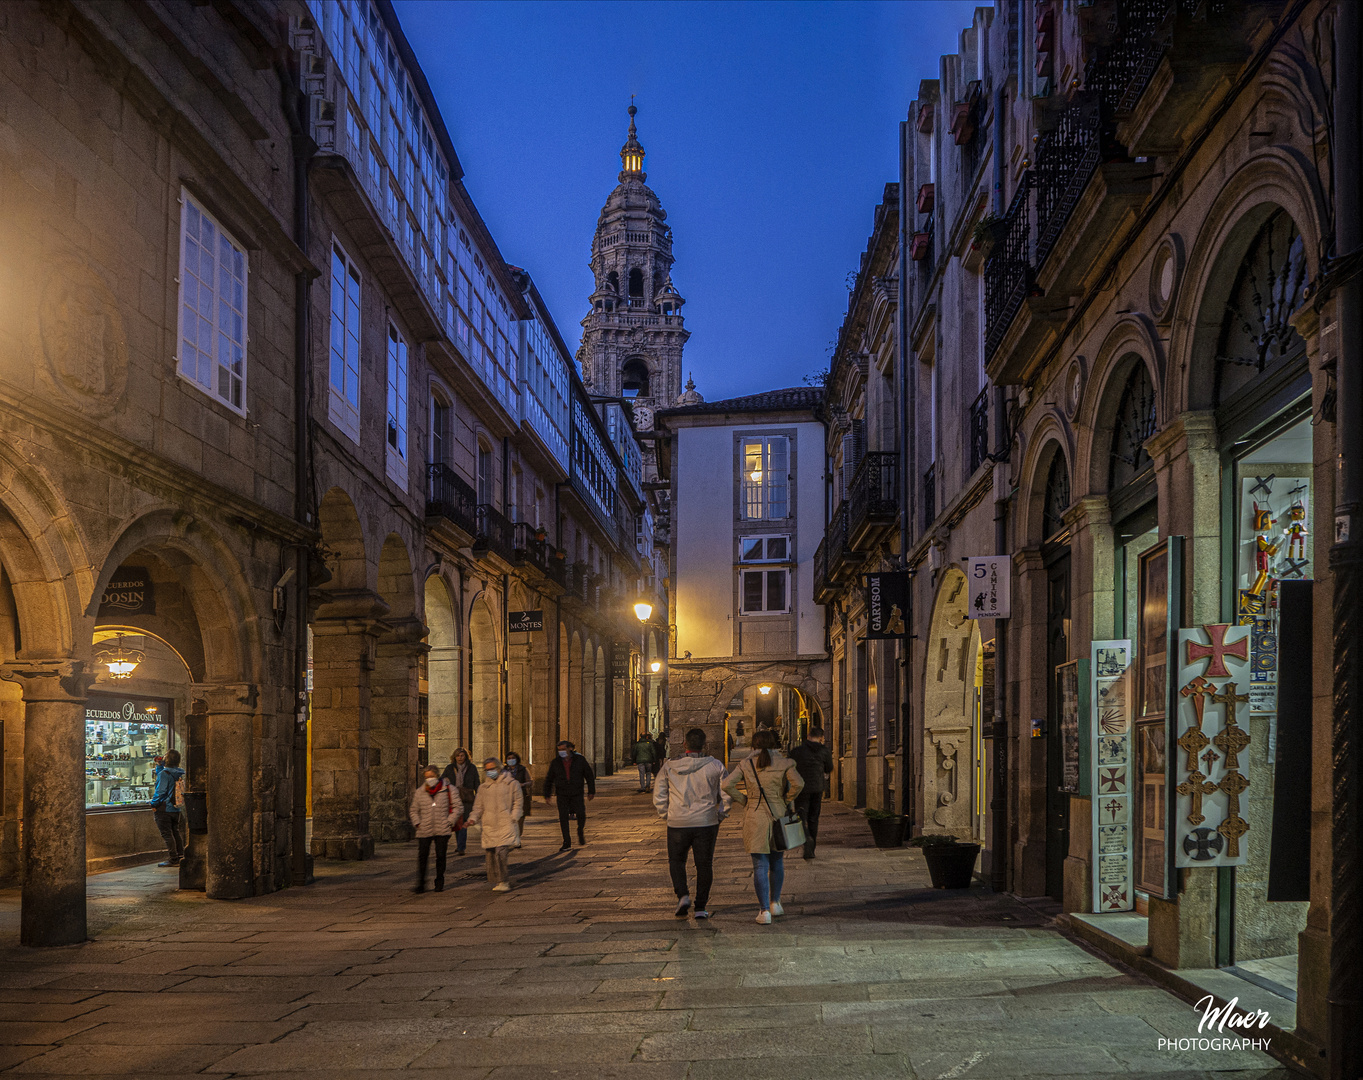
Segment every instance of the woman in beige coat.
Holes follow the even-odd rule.
[[[503,770],[498,758],[489,758],[484,762],[485,778],[478,788],[472,811],[469,816],[469,824],[481,824],[481,844],[485,851],[488,879],[495,891],[509,891],[510,886],[507,880],[507,862],[509,849],[517,842],[517,825],[525,813],[522,786],[509,771]]]
[[[793,761],[779,752],[777,736],[773,730],[764,727],[755,732],[752,741],[753,752],[726,778],[723,787],[735,803],[746,807],[743,823],[743,843],[753,861],[755,890],[760,908],[756,921],[761,924],[770,924],[773,916],[783,915],[780,899],[784,876],[784,853],[771,849],[771,835],[774,816],[786,813],[788,802],[801,792],[804,785]]]

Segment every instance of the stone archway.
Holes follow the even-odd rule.
[[[981,643],[977,623],[969,618],[967,580],[961,570],[950,566],[942,576],[934,605],[925,651],[922,757],[924,832],[969,836],[972,828],[972,801],[971,778],[976,772],[972,755],[972,715],[975,659]]]
[[[84,772],[84,700],[89,671],[91,621],[82,613],[82,598],[92,591],[93,572],[70,514],[56,494],[5,447],[0,445],[0,678],[0,719],[5,720],[4,766],[11,777],[22,776],[22,783],[5,785],[0,810],[0,880],[21,880],[20,943],[27,946],[65,945],[86,940]]]

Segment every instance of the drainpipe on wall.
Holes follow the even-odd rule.
[[[911,378],[911,362],[909,336],[909,203],[908,148],[912,122],[900,121],[898,214],[899,224],[897,359],[899,374],[898,398],[899,480],[901,570],[908,571],[908,553],[913,537],[912,432],[916,430],[913,412],[915,379]],[[909,830],[914,832],[917,783],[913,771],[917,756],[910,749],[913,744],[912,709],[913,682],[912,643],[913,614],[912,587],[906,593],[908,607],[905,636],[901,638],[899,650],[903,697],[901,702],[899,782],[900,811],[908,820]]]
[[[1008,620],[995,620],[995,639],[994,718],[991,735],[993,762],[990,805],[993,848],[991,859],[991,888],[998,893],[1006,891],[1008,884],[1008,855],[1011,845],[1008,833],[1008,725],[1006,713],[1008,672]],[[996,216],[1003,213],[1003,152],[1005,92],[1001,87],[995,94],[993,125],[993,186],[991,210]],[[995,456],[1009,455],[1012,447],[1002,445],[1009,436],[1006,414],[1007,401],[1004,388],[996,386],[994,394],[994,426]],[[1010,484],[1006,484],[1002,498],[996,498],[994,524],[996,554],[1007,554],[1007,508]],[[996,469],[1004,462],[996,461]]]
[[[308,884],[310,855],[307,850],[308,732],[309,700],[308,682],[309,580],[310,547],[301,544],[294,546],[294,727],[292,739],[291,885]],[[294,388],[295,520],[306,530],[317,527],[311,503],[310,375],[309,360],[311,275],[304,269],[294,274]],[[289,49],[286,29],[274,64],[280,81],[282,110],[290,131],[293,175],[293,240],[305,255],[308,249],[309,211],[308,172],[316,147],[308,131],[308,100],[300,89],[296,55]]]
[[[1328,558],[1333,579],[1333,614],[1332,849],[1329,996],[1329,1075],[1340,1080],[1363,1074],[1363,914],[1360,910],[1363,864],[1360,854],[1360,759],[1363,755],[1363,640],[1363,516],[1363,358],[1360,354],[1360,336],[1363,332],[1363,282],[1356,270],[1336,288],[1337,469],[1335,505],[1335,540]],[[1363,251],[1363,200],[1359,193],[1363,171],[1363,75],[1360,71],[1360,53],[1363,49],[1363,12],[1352,2],[1336,7],[1335,37],[1334,174],[1337,231],[1335,241],[1336,262],[1357,259]]]

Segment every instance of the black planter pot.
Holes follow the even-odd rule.
[[[891,817],[867,819],[875,844],[879,848],[894,848],[902,846],[904,837],[906,820],[904,816],[896,815]]]
[[[952,843],[944,844],[925,845],[922,849],[933,887],[940,889],[964,889],[970,886],[976,861],[981,849],[979,844]]]

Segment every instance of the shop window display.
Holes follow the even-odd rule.
[[[172,704],[168,701],[91,693],[86,706],[85,755],[86,805],[89,810],[141,807],[150,804],[155,781],[156,766],[172,746]]]

